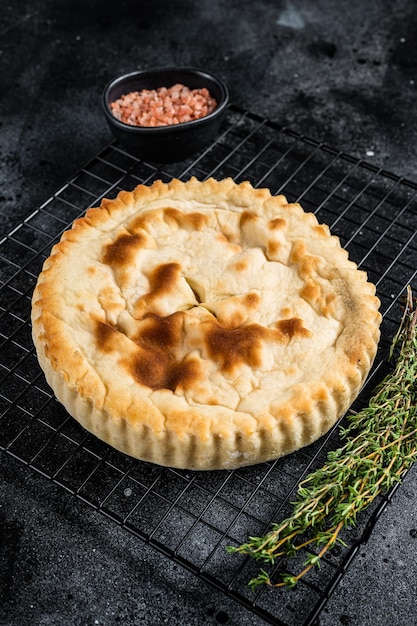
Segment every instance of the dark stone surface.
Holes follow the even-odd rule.
[[[201,0],[106,1],[26,0],[15,3],[0,0],[1,145],[0,234],[8,233],[112,138],[99,111],[99,96],[108,80],[119,73],[153,66],[192,65],[208,68],[227,82],[233,102],[349,154],[415,181],[417,156],[417,4],[412,0],[352,0],[348,3],[325,0],[259,0]],[[7,455],[2,455],[0,479],[1,501],[0,623],[9,625],[112,624],[224,624],[241,626],[265,623],[121,529]],[[416,623],[417,587],[417,502],[414,467],[402,485],[320,616],[320,626],[405,624]]]

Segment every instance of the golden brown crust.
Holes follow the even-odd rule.
[[[185,183],[178,180],[139,187],[86,212],[63,236],[46,261],[34,292],[32,312],[33,336],[40,364],[58,399],[81,424],[106,442],[132,456],[164,465],[197,469],[232,468],[276,458],[313,442],[333,425],[355,399],[373,362],[379,338],[380,317],[375,289],[327,229],[295,203],[289,205],[283,196],[274,196],[266,189],[254,189],[248,182],[237,184],[231,179],[198,181],[194,177]]]

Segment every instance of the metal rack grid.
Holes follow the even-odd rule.
[[[131,189],[138,184],[161,180],[231,176],[236,180],[249,180],[256,186],[266,186],[316,214],[320,222],[326,222],[377,287],[383,315],[382,338],[372,373],[353,408],[361,407],[387,369],[385,358],[401,315],[401,299],[408,283],[417,289],[417,185],[231,105],[218,139],[195,158],[178,164],[159,166],[138,160],[113,143],[98,154],[47,201],[0,241],[0,415],[0,447],[139,537],[272,624],[289,626],[313,624],[361,544],[366,540],[393,493],[380,497],[371,509],[361,515],[358,526],[345,533],[346,548],[335,547],[318,570],[310,572],[294,590],[261,589],[254,593],[246,585],[260,567],[247,557],[226,554],[226,545],[239,545],[250,535],[264,534],[272,522],[286,517],[300,479],[324,461],[328,450],[338,446],[338,426],[318,442],[283,459],[233,471],[195,472],[159,467],[132,459],[108,447],[81,428],[54,398],[40,370],[31,341],[30,299],[41,265],[64,230],[90,206],[97,206],[103,197],[113,197],[121,189]],[[275,565],[292,569],[292,562]]]

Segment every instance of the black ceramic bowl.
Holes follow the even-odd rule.
[[[133,72],[113,79],[106,87],[103,93],[102,102],[104,113],[108,124],[113,134],[123,147],[136,156],[142,159],[160,163],[170,163],[184,160],[208,145],[217,134],[227,106],[229,97],[226,85],[220,80],[206,71],[190,67],[178,68],[161,68]],[[213,112],[199,119],[173,125],[153,127],[144,127],[129,125],[118,120],[111,111],[110,104],[125,94],[144,89],[156,89],[160,87],[170,87],[178,83],[183,84],[191,89],[198,89],[206,87],[218,104]]]

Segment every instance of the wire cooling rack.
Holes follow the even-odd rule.
[[[362,543],[366,541],[392,494],[379,498],[369,510],[361,514],[358,526],[344,534],[345,547],[335,547],[317,570],[312,571],[292,590],[261,588],[254,594],[246,584],[259,570],[259,565],[246,557],[226,553],[226,546],[244,543],[250,535],[265,534],[271,523],[287,516],[300,479],[324,461],[328,450],[338,447],[338,426],[311,446],[277,461],[232,471],[194,472],[163,468],[132,459],[116,451],[84,431],[54,398],[39,368],[31,341],[30,300],[37,276],[51,248],[71,222],[91,206],[97,206],[103,197],[114,197],[119,190],[158,180],[232,176],[237,181],[245,180],[286,195],[289,201],[299,201],[330,227],[377,288],[383,315],[382,338],[372,373],[353,408],[362,407],[387,369],[386,355],[401,316],[401,303],[407,283],[416,288],[417,248],[417,185],[233,106],[216,141],[195,158],[178,164],[159,166],[136,159],[114,143],[105,148],[39,208],[0,241],[1,272],[0,321],[1,352],[0,357],[0,448],[56,483],[152,546],[222,591],[271,624],[287,626],[312,625]],[[275,565],[291,571],[292,562]]]

